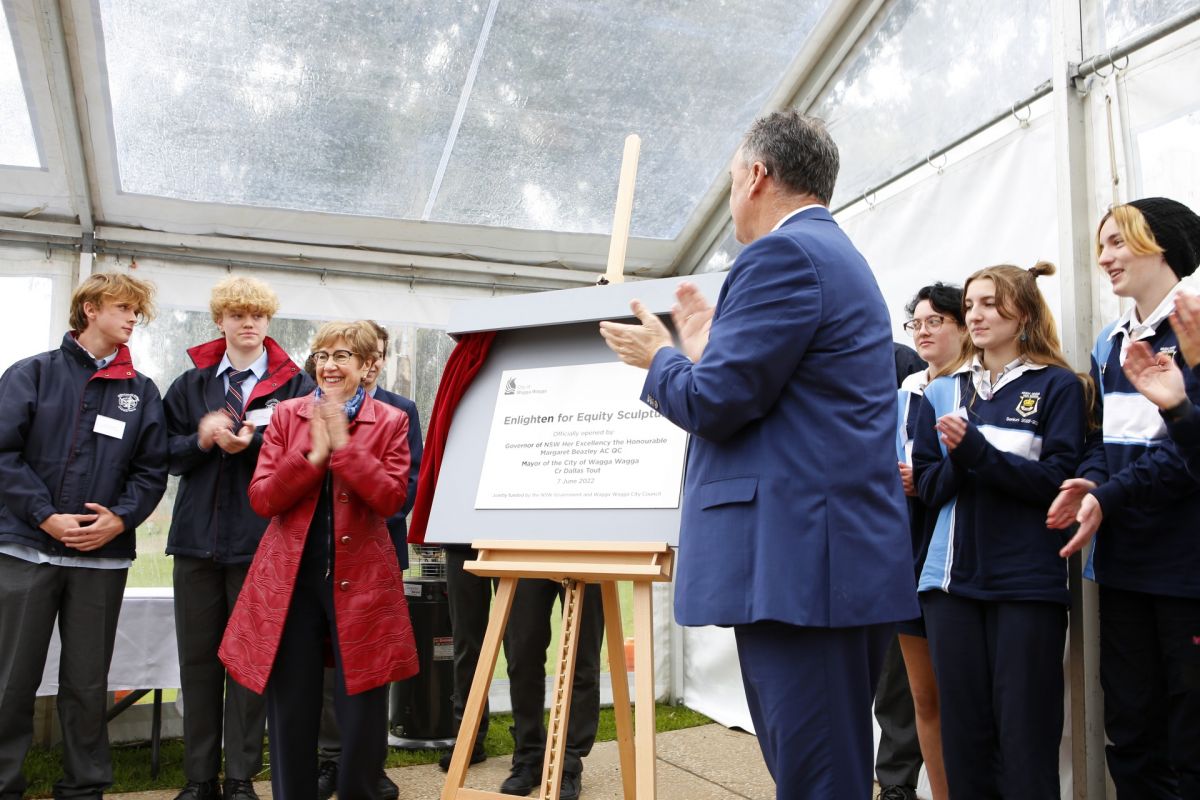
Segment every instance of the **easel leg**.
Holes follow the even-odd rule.
[[[501,578],[490,610],[489,619],[476,670],[464,711],[451,761],[441,796],[441,800],[453,800],[458,790],[464,785],[471,752],[474,746],[492,678],[510,611],[518,578]]]
[[[632,723],[627,668],[624,656],[624,639],[618,587],[616,581],[604,581],[601,586],[607,640],[615,722],[624,800],[636,800],[636,766],[634,756],[634,733]]]
[[[543,766],[541,789],[538,797],[544,800],[557,800],[560,793],[563,768],[579,636],[579,629],[586,583],[569,579],[564,582],[565,587],[559,648],[547,727],[547,751]]]
[[[636,780],[638,800],[649,800],[656,797],[655,697],[652,616],[652,585],[648,582],[633,582],[634,595],[634,609],[636,716]]]

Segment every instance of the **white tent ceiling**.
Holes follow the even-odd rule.
[[[420,279],[440,275],[487,283],[513,279],[533,287],[590,281],[605,261],[623,135],[638,132],[643,146],[626,272],[647,277],[694,271],[727,234],[726,165],[746,124],[764,110],[792,103],[827,118],[843,152],[843,168],[835,204],[860,197],[904,166],[1026,98],[1050,77],[1050,35],[1047,4],[1034,0],[998,4],[984,0],[645,0],[418,2],[399,4],[367,0],[346,3],[218,0],[4,0],[0,30],[0,237],[54,240],[104,251],[313,265],[367,263]],[[1112,7],[1102,40],[1114,42],[1192,5],[1184,0],[1106,1]]]

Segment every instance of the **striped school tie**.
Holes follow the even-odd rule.
[[[235,431],[240,428],[243,416],[245,402],[242,392],[242,384],[252,372],[249,368],[241,371],[229,371],[228,376],[228,387],[225,397],[225,403],[224,412],[230,417],[232,426]]]

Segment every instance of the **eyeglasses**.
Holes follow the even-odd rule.
[[[348,363],[354,354],[349,351],[343,350],[338,350],[331,353],[320,351],[313,352],[311,356],[316,366],[324,365],[327,361],[332,360],[334,364],[340,366]]]
[[[903,327],[905,331],[914,336],[923,328],[930,332],[936,331],[942,326],[946,318],[942,315],[931,315],[923,319],[912,319],[904,323]]]

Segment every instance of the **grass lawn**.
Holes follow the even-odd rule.
[[[185,784],[182,766],[183,745],[181,740],[167,740],[162,743],[160,772],[157,780],[150,777],[150,744],[113,747],[114,784],[107,794],[163,789],[179,789]],[[60,775],[62,757],[61,748],[32,748],[24,764],[24,772],[30,784],[26,796],[35,798],[50,797],[53,783]],[[659,704],[656,708],[656,730],[662,732],[693,727],[711,722],[706,716],[682,706]],[[513,747],[508,731],[512,715],[497,714],[492,716],[485,747],[489,757],[511,754]],[[390,749],[386,766],[395,767],[435,763],[442,751],[433,750],[412,751]],[[616,738],[614,716],[611,708],[601,709],[597,741],[610,741]],[[259,777],[264,779],[270,776],[268,768]]]

